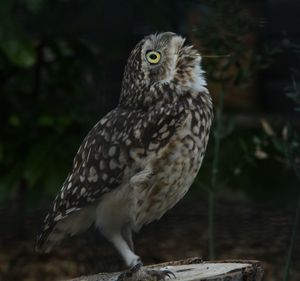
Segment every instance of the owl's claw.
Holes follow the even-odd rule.
[[[156,277],[156,281],[165,280],[166,276],[167,277],[171,279],[172,277],[176,279],[176,275],[172,271],[167,269],[162,269],[164,270],[145,270],[147,274],[153,277]]]
[[[143,265],[144,264],[140,261],[137,261],[139,262],[128,270],[133,273],[134,273],[141,269]]]
[[[166,280],[167,277],[171,279],[172,277],[176,279],[176,275],[171,271],[167,269],[160,270],[144,269],[142,267],[142,263],[139,263],[133,267],[128,271],[124,272],[118,276],[118,277],[117,281],[135,281],[139,280],[146,281],[162,281]]]
[[[166,270],[162,270],[166,276],[170,278],[171,280],[172,276],[175,280],[176,278],[176,276],[174,272],[170,270],[164,269]]]

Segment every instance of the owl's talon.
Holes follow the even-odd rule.
[[[148,280],[155,281],[165,281],[167,277],[171,279],[174,278],[176,279],[176,275],[171,271],[167,269],[159,270],[153,270],[143,269],[142,267],[142,263],[139,263],[133,267],[128,271],[124,272],[118,276],[117,280],[115,281],[134,281],[141,280],[150,281]]]
[[[164,269],[166,270],[162,270],[162,271],[165,275],[171,279],[173,277],[175,280],[176,278],[176,276],[174,272],[170,270]]]
[[[116,280],[117,281],[123,281],[129,278],[130,276],[129,275],[129,271],[127,271],[122,273],[121,273]]]
[[[141,261],[138,261],[138,263],[130,268],[129,270],[130,272],[135,273],[142,268],[143,264]]]
[[[167,269],[162,269],[164,270],[146,270],[146,273],[151,276],[156,278],[157,281],[163,280],[167,277],[171,279],[172,277],[176,279],[176,275],[171,271]]]
[[[135,274],[142,268],[143,264],[140,260],[138,262],[127,271],[124,272],[119,275],[116,281],[124,281],[134,279],[133,275]]]

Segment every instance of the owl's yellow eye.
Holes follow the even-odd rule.
[[[149,63],[152,64],[156,64],[160,61],[161,55],[159,52],[155,51],[148,51],[146,54],[146,58]]]

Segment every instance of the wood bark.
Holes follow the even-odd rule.
[[[201,258],[190,258],[178,261],[174,261],[147,266],[145,268],[154,269],[168,269],[175,273],[176,277],[175,281],[261,281],[263,277],[263,270],[259,261],[251,260],[229,260],[204,262]],[[86,276],[64,281],[115,281],[122,272],[115,272],[113,273],[101,273],[94,275]]]

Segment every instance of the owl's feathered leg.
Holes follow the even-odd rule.
[[[166,279],[166,277],[175,277],[175,274],[169,270],[152,270],[143,268],[143,265],[139,257],[133,251],[133,244],[130,230],[126,229],[126,230],[122,231],[122,235],[115,235],[109,238],[111,241],[122,256],[126,264],[129,268],[129,270],[122,273],[118,277],[117,281],[142,281],[140,280],[147,281],[161,281]]]
[[[164,280],[168,277],[175,277],[174,273],[168,270],[152,270],[143,268],[143,265],[139,257],[134,253],[134,249],[132,237],[132,232],[131,228],[126,224],[122,229],[122,230],[120,235],[114,235],[110,237],[110,239],[122,256],[125,261],[127,265],[130,269],[126,271],[119,275],[117,281],[141,281],[139,280],[148,281],[159,281]]]
[[[127,266],[131,268],[135,266],[141,262],[139,256],[136,255],[130,248],[130,247],[122,236],[121,234],[117,234],[112,237],[109,238],[119,252],[122,256]]]
[[[122,229],[123,230],[121,232],[122,236],[128,245],[131,251],[134,252],[134,245],[132,237],[132,231],[130,226],[129,225],[125,225]]]

